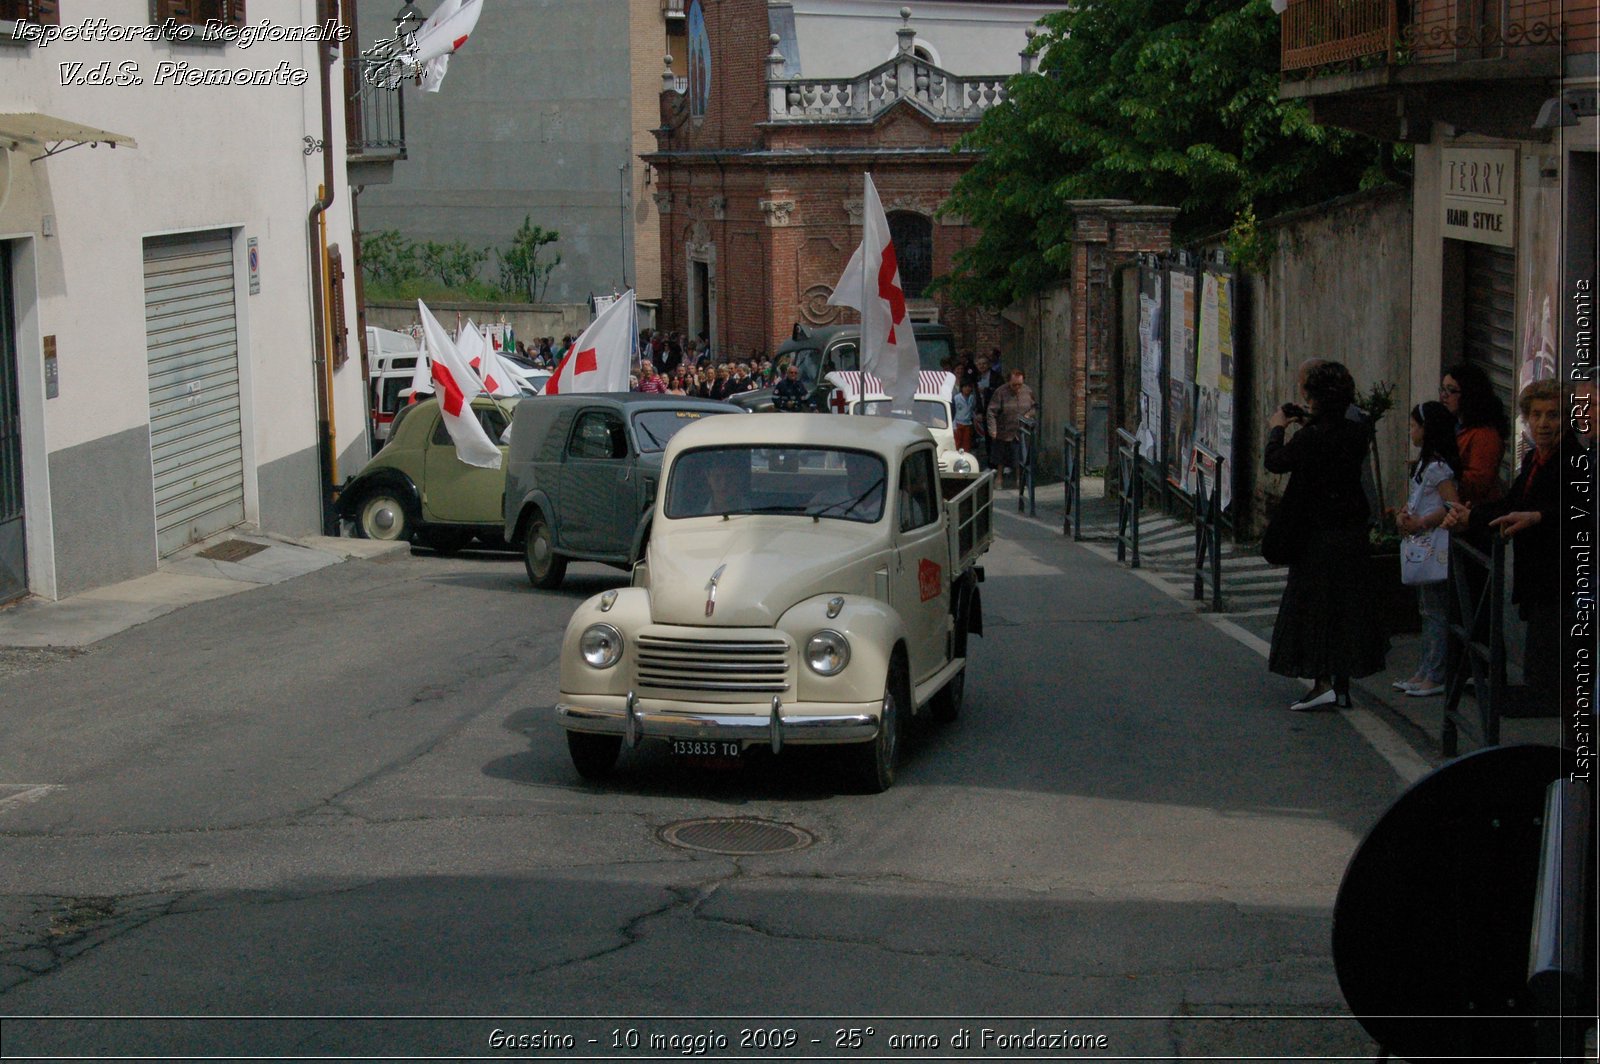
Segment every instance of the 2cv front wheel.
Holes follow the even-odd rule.
[[[558,587],[563,581],[568,560],[555,552],[552,531],[543,514],[535,513],[530,519],[526,532],[524,546],[525,567],[531,583],[535,588],[550,589]]]

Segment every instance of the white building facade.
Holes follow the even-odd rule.
[[[359,343],[339,44],[292,39],[331,15],[326,0],[260,0],[175,4],[159,0],[31,0],[0,4],[0,603],[27,593],[54,599],[154,571],[176,551],[239,525],[293,535],[324,531],[328,487],[359,468],[370,454]],[[208,41],[178,38],[208,15],[230,29]],[[320,60],[328,57],[332,135],[325,138]],[[234,30],[268,31],[249,43]]]

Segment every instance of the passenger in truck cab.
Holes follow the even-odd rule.
[[[707,505],[704,512],[708,515],[724,514],[747,508],[749,504],[750,471],[748,455],[742,451],[729,451],[714,455],[706,470],[706,482],[709,488]]]
[[[929,463],[911,458],[904,465],[902,478],[898,494],[899,527],[903,531],[922,527],[933,519],[928,507],[930,501],[937,494],[927,479],[930,468]]]

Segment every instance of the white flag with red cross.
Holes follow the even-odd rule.
[[[491,368],[483,374],[485,385],[490,394],[496,397],[515,397],[523,394],[518,383],[520,375],[515,372],[511,363],[501,354],[490,352],[488,356]]]
[[[502,455],[497,445],[491,440],[472,410],[471,400],[484,392],[482,384],[446,332],[423,302],[419,299],[419,310],[431,363],[431,375],[443,418],[461,462],[481,468],[498,469],[502,463]]]
[[[459,352],[481,381],[485,392],[494,397],[509,397],[521,395],[514,378],[501,363],[501,357],[493,350],[489,338],[469,318],[458,340]]]
[[[870,174],[865,175],[863,210],[863,240],[851,258],[827,302],[856,309],[861,315],[861,369],[879,379],[893,413],[912,414],[920,364],[888,222]]]
[[[447,71],[450,56],[464,45],[473,31],[481,13],[482,0],[443,0],[439,7],[419,28],[415,36],[415,52],[413,62],[422,66],[420,85],[424,91],[438,92]]]
[[[634,331],[635,313],[635,293],[630,289],[604,310],[570,347],[545,386],[545,395],[599,392],[628,391],[630,366],[637,337]]]

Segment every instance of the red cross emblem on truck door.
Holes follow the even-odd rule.
[[[930,559],[925,558],[920,560],[918,568],[919,589],[921,601],[926,602],[938,597],[942,589],[942,567]]]
[[[832,393],[829,400],[829,406],[837,413],[844,413],[847,408],[847,399],[843,388],[836,388]]]

